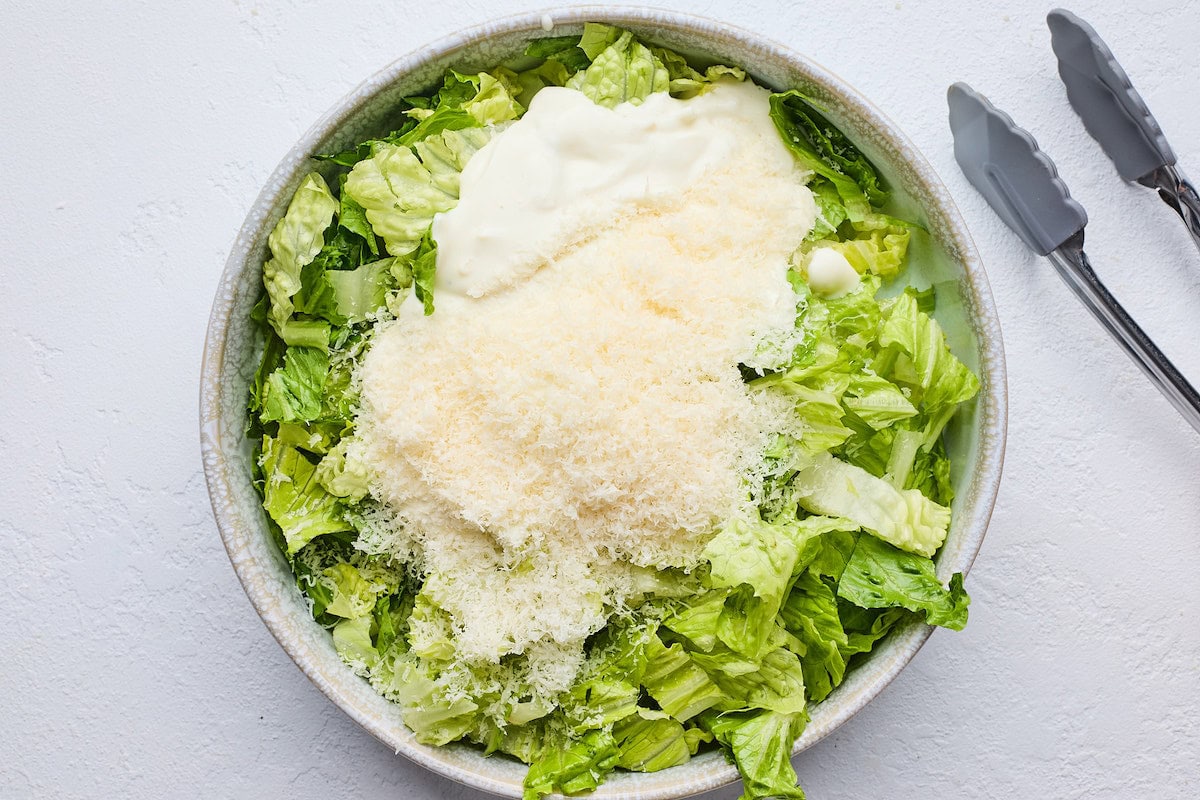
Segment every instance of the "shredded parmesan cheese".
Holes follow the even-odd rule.
[[[538,263],[511,268],[523,279],[479,298],[437,294],[437,312],[427,318],[407,302],[396,319],[381,326],[359,371],[363,401],[359,424],[364,458],[373,475],[372,494],[386,505],[394,523],[372,529],[371,540],[380,551],[414,553],[426,575],[426,593],[452,617],[459,657],[493,661],[547,642],[577,646],[639,592],[639,567],[693,567],[718,524],[749,507],[748,489],[772,433],[787,429],[789,410],[746,388],[738,364],[767,366],[784,361],[793,336],[795,298],[786,279],[789,257],[815,220],[813,196],[767,118],[766,91],[753,119],[722,118],[724,150],[675,192],[627,197],[604,218],[571,217],[574,228],[543,239],[557,248],[531,255]],[[476,158],[526,124],[532,111],[494,139]],[[508,203],[540,207],[515,184]]]

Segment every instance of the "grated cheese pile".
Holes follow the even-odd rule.
[[[789,257],[815,221],[813,197],[767,117],[767,92],[747,85],[735,89],[758,92],[755,120],[723,119],[722,152],[674,193],[645,193],[623,200],[604,215],[571,215],[571,229],[549,238],[556,248],[514,268],[526,278],[479,298],[436,292],[437,312],[427,318],[408,300],[394,321],[382,324],[359,370],[363,401],[359,423],[361,455],[372,471],[372,494],[386,505],[395,522],[372,534],[373,548],[416,554],[430,597],[451,615],[459,658],[492,661],[543,643],[578,644],[649,587],[655,567],[692,568],[719,523],[749,508],[748,488],[772,433],[793,428],[791,408],[744,385],[738,363],[766,366],[783,361],[794,327],[794,296],[786,279]],[[488,144],[477,158],[527,122],[532,110]],[[510,203],[538,204],[513,185]],[[704,104],[705,95],[675,104]],[[709,95],[735,90],[719,84]]]

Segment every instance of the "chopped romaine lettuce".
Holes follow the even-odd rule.
[[[843,680],[846,664],[843,652],[849,643],[838,614],[837,598],[834,588],[810,569],[799,576],[781,611],[780,620],[801,646],[799,655],[808,698],[813,702],[820,702]]]
[[[360,452],[354,447],[355,443],[354,438],[343,438],[322,459],[317,466],[316,477],[319,483],[331,494],[352,502],[362,501],[369,495],[370,474],[366,465],[362,462]]]
[[[771,95],[769,113],[784,142],[809,176],[819,218],[793,256],[797,343],[789,361],[773,370],[742,368],[750,387],[794,408],[797,426],[775,436],[764,455],[764,479],[745,488],[759,508],[718,525],[692,572],[629,567],[640,591],[574,654],[578,667],[568,689],[546,690],[529,653],[509,654],[496,663],[464,662],[457,653],[454,616],[440,604],[436,583],[417,563],[359,550],[385,505],[371,496],[372,475],[354,431],[360,402],[355,370],[375,330],[409,293],[432,315],[437,266],[432,218],[456,205],[465,164],[547,86],[570,86],[603,106],[642,102],[655,91],[689,99],[723,80],[747,80],[739,67],[694,63],[610,25],[587,24],[581,35],[533,40],[521,60],[480,73],[448,72],[435,92],[402,100],[403,125],[322,160],[337,179],[337,197],[317,173],[307,176],[269,239],[271,258],[264,267],[265,296],[252,315],[267,331],[263,355],[250,389],[248,432],[262,442],[253,469],[269,519],[318,623],[327,628],[342,659],[397,705],[419,742],[438,745],[463,739],[528,762],[525,798],[591,791],[615,768],[647,772],[684,764],[707,742],[725,749],[744,779],[745,798],[802,797],[789,756],[814,704],[824,701],[890,630],[922,621],[956,629],[966,624],[968,600],[958,574],[944,587],[931,559],[947,535],[953,486],[942,433],[956,407],[978,393],[979,379],[950,352],[933,312],[932,289],[880,299],[881,284],[903,270],[914,225],[884,212],[887,193],[876,167],[829,120],[817,101],[795,90]],[[861,277],[858,286],[833,299],[815,296],[803,280],[811,253],[819,247],[839,251]]]
[[[805,167],[829,180],[837,189],[853,220],[860,210],[863,216],[870,213],[870,205],[880,206],[888,199],[888,195],[874,166],[844,134],[827,120],[817,102],[797,89],[773,95],[771,99],[771,115],[785,142]]]
[[[692,754],[683,725],[663,712],[640,708],[633,713],[613,725],[613,734],[619,753],[618,766],[632,771],[651,772],[686,763]]]
[[[686,721],[721,701],[724,695],[703,669],[697,666],[678,643],[667,647],[656,637],[651,641],[647,651],[648,665],[641,684],[663,710],[679,721]]]
[[[591,62],[586,52],[579,46],[580,36],[561,36],[537,39],[530,42],[525,51],[525,55],[556,63],[564,69],[573,72],[586,68]]]
[[[350,530],[341,503],[324,489],[316,479],[316,466],[298,450],[271,437],[263,437],[261,466],[264,479],[264,506],[271,517],[281,528],[287,544],[287,552],[292,555],[317,536]]]
[[[294,346],[287,349],[284,355],[284,364],[271,373],[265,381],[261,417],[262,421],[302,422],[315,420],[320,416],[325,382],[329,369],[329,357],[327,352],[313,347]]]
[[[806,706],[804,678],[800,662],[796,654],[781,644],[759,659],[749,659],[734,651],[718,646],[710,653],[693,653],[691,659],[705,671],[726,697],[715,707],[722,711],[738,711],[756,709],[766,709],[782,713],[803,713]],[[781,628],[774,627],[770,640],[777,642],[785,641]]]
[[[288,324],[293,312],[292,297],[301,289],[301,269],[316,257],[324,245],[323,235],[339,207],[323,178],[318,173],[311,173],[304,179],[294,195],[285,214],[269,235],[268,242],[272,257],[264,264],[263,277],[270,303],[268,319],[279,335],[289,344],[302,344],[289,336]]]
[[[582,35],[576,39],[578,49],[584,53],[590,64],[604,51],[619,40],[625,32],[620,28],[600,23],[590,23],[585,23]]]
[[[590,49],[594,44],[581,42],[581,48],[592,57],[592,63],[567,81],[566,86],[578,90],[596,103],[610,108],[624,102],[639,103],[654,92],[666,92],[670,87],[670,76],[668,70],[650,49],[633,38],[632,33],[622,31],[615,41],[593,55]]]
[[[859,540],[838,585],[839,596],[863,608],[901,607],[913,611],[923,611],[929,624],[960,630],[966,625],[969,600],[962,587],[962,574],[952,576],[948,589],[937,580],[932,561],[900,550],[871,536],[862,536]]]
[[[927,447],[939,436],[948,416],[937,413],[956,406],[975,396],[979,388],[978,378],[949,351],[939,323],[927,314],[920,311],[915,297],[905,292],[890,302],[887,319],[880,333],[879,342],[882,347],[895,346],[901,354],[891,368],[895,382],[906,384],[919,393],[923,411],[933,415],[937,426],[927,429]]]
[[[926,557],[932,556],[944,541],[950,520],[950,510],[933,502],[916,490],[898,490],[890,483],[874,476],[861,468],[841,461],[827,454],[821,454],[815,458],[812,464],[797,472],[793,484],[796,500],[802,507],[811,512],[845,517],[884,540],[898,547]]]
[[[437,213],[448,210],[458,203],[459,175],[473,154],[492,138],[494,127],[466,127],[462,129],[444,130],[416,142],[412,147],[388,143],[377,144],[371,156],[357,163],[346,180],[345,191],[362,207],[375,233],[383,239],[387,250],[393,256],[407,256],[417,249]]]
[[[534,800],[555,791],[570,795],[594,790],[619,761],[620,753],[611,732],[601,729],[592,731],[578,740],[566,740],[544,748],[540,756],[531,762],[525,782],[524,800]]]
[[[791,762],[791,746],[804,730],[808,720],[808,713],[782,713],[762,711],[743,714],[712,715],[706,726],[730,752],[743,778],[744,790],[741,800],[753,800],[757,798],[794,798],[804,800],[805,795],[797,784],[797,777]]]

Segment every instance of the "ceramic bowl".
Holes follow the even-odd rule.
[[[399,59],[366,80],[320,120],[292,148],[256,200],[234,244],[217,291],[206,340],[201,389],[201,429],[204,466],[215,516],[228,553],[248,596],[272,634],[321,691],[379,740],[422,766],[467,785],[500,795],[520,797],[525,766],[462,744],[435,748],[416,743],[397,710],[342,664],[326,631],[313,621],[282,556],[270,538],[250,475],[250,443],[243,437],[247,392],[262,346],[248,313],[262,291],[261,269],[267,249],[266,240],[302,177],[315,167],[311,155],[339,150],[387,130],[397,98],[433,87],[448,66],[467,71],[489,68],[519,53],[531,37],[577,33],[585,21],[605,21],[628,28],[645,38],[688,54],[746,67],[758,82],[777,89],[800,87],[827,107],[831,118],[876,164],[893,187],[897,211],[919,221],[929,233],[914,241],[910,279],[939,287],[937,312],[953,350],[983,379],[980,396],[959,413],[947,434],[957,492],[952,525],[937,565],[941,578],[969,569],[984,536],[1000,480],[1006,430],[1006,379],[1000,330],[983,267],[956,208],[931,167],[897,128],[847,83],[797,53],[762,36],[703,18],[641,8],[576,7],[565,10],[511,17],[458,33]],[[873,699],[913,657],[932,629],[916,624],[896,631],[823,702],[812,709],[812,720],[794,749],[797,753],[822,739]],[[648,774],[616,772],[595,792],[595,797],[654,799],[683,797],[731,783],[738,774],[719,752],[707,752],[682,766]]]

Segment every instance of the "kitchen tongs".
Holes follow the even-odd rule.
[[[1200,433],[1200,395],[1114,298],[1094,272],[1083,249],[1087,212],[1071,196],[1050,158],[1042,152],[1031,135],[966,84],[951,85],[948,98],[956,158],[966,177],[1007,225],[1036,253],[1048,257],[1062,279],[1188,422]],[[1125,75],[1092,29],[1066,11],[1054,11],[1049,18],[1062,75],[1073,105],[1123,176],[1156,187],[1162,197],[1180,213],[1200,247],[1200,205],[1195,192],[1174,167],[1175,156]],[[1107,80],[1126,88],[1114,92]],[[1140,109],[1135,117],[1126,108]]]

